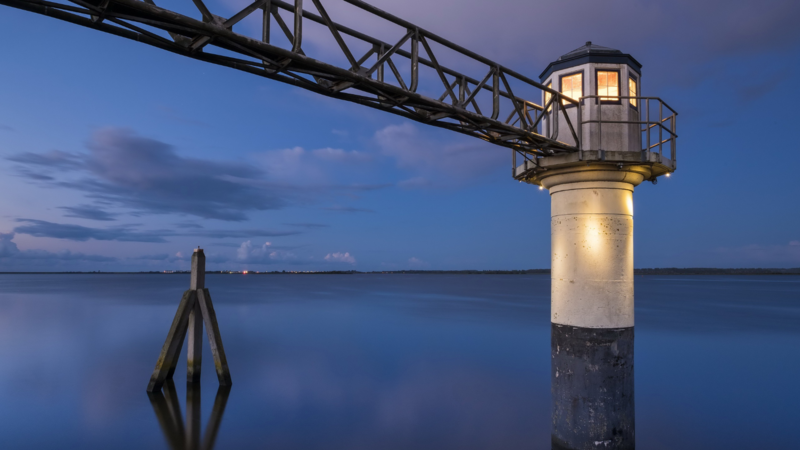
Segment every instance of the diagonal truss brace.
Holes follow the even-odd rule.
[[[214,15],[201,0],[191,0],[201,15],[200,20],[156,6],[153,0],[69,0],[69,4],[41,0],[0,0],[1,4],[45,15],[134,40],[178,54],[211,63],[226,66],[290,84],[324,95],[372,107],[420,122],[465,134],[533,156],[577,151],[581,142],[573,146],[537,132],[539,120],[545,113],[540,105],[513,95],[510,80],[546,92],[556,104],[577,102],[516,72],[359,0],[341,0],[381,20],[390,22],[402,30],[399,40],[393,45],[334,22],[320,0],[311,0],[319,15],[303,9],[303,0],[294,0],[294,4],[276,0],[257,0],[228,19]],[[346,67],[309,57],[302,49],[304,21],[325,26],[347,60]],[[481,81],[441,65],[434,53],[441,48],[485,66],[486,74]],[[263,11],[261,37],[257,39],[232,31],[234,26],[259,9]],[[439,99],[426,95],[432,88],[421,86],[421,67],[435,72],[427,81],[438,79],[445,94]],[[270,41],[272,20],[277,23],[290,43],[290,48],[283,48]],[[356,59],[345,38],[369,45],[363,57]],[[398,67],[398,60],[408,64],[410,83],[405,83]],[[491,113],[483,114],[479,105],[488,94]],[[289,29],[279,11],[293,15],[293,29]],[[554,113],[567,122],[567,129],[575,133],[569,115]],[[499,119],[502,108],[511,109],[506,121]],[[389,68],[396,81],[385,78],[385,66]],[[420,42],[426,57],[420,55]]]

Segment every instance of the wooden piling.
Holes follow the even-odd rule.
[[[203,324],[202,312],[197,303],[189,315],[188,336],[187,361],[187,383],[199,383],[201,375]],[[203,289],[205,278],[205,257],[203,251],[198,248],[193,252],[191,277],[190,286],[191,290]]]
[[[187,329],[189,316],[190,312],[194,309],[197,295],[195,290],[190,290],[185,291],[182,298],[165,342],[148,386],[147,392],[154,392],[160,390],[167,379],[172,377]]]
[[[219,382],[221,386],[232,386],[231,378],[218,325],[216,316],[208,289],[198,289],[197,292],[198,303],[203,316],[211,350],[214,360]]]
[[[152,393],[160,390],[166,381],[172,379],[183,343],[188,331],[187,383],[196,383],[200,381],[202,355],[202,331],[205,324],[220,386],[231,386],[231,378],[215,312],[209,291],[205,286],[205,258],[203,250],[199,248],[193,252],[190,289],[185,291],[182,298],[146,391]]]

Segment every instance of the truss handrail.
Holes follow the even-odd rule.
[[[303,0],[294,0],[294,5],[278,0],[258,0],[228,19],[213,15],[201,0],[192,0],[203,18],[198,20],[155,5],[154,0],[67,0],[81,7],[43,0],[0,0],[0,4],[49,16],[137,41],[192,58],[237,69],[287,83],[325,95],[361,104],[431,125],[452,130],[531,155],[543,155],[578,151],[578,145],[571,145],[540,134],[536,125],[544,108],[535,102],[514,96],[510,80],[547,92],[555,101],[575,104],[579,102],[499,64],[360,0],[343,1],[398,26],[402,31],[397,44],[391,44],[344,26],[332,20],[320,0],[312,0],[319,15],[303,9]],[[303,24],[306,19],[327,28],[347,59],[347,68],[307,56],[303,48]],[[435,43],[485,66],[483,81],[439,64],[430,43]],[[240,20],[260,9],[262,13],[262,35],[257,39],[232,31]],[[445,93],[439,100],[417,92],[421,79],[419,66],[434,70],[435,76],[425,81],[438,80]],[[361,58],[353,52],[341,35],[357,39],[372,46]],[[270,32],[273,24],[278,26],[290,43],[290,48],[283,48],[270,41]],[[393,56],[405,58],[409,64],[410,84],[406,84]],[[478,104],[488,99],[480,93],[491,93],[490,102],[491,114],[484,114]],[[282,19],[279,9],[294,14],[290,26]],[[505,121],[500,120],[501,108],[511,112]],[[393,84],[386,75],[387,65],[397,82]],[[221,49],[234,55],[214,53],[213,49]],[[578,142],[577,136],[567,116],[568,126]],[[400,48],[410,40],[410,50]]]

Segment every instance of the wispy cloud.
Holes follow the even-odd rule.
[[[280,250],[273,247],[271,242],[266,242],[260,246],[254,246],[250,240],[242,243],[237,250],[237,260],[242,263],[263,264],[269,264],[288,261],[295,261],[297,258],[295,254],[284,250]]]
[[[110,263],[118,261],[117,258],[79,253],[75,253],[70,251],[56,252],[51,252],[43,250],[20,250],[17,245],[13,240],[15,233],[0,233],[0,267],[3,270],[10,270],[17,271],[34,269],[46,269],[51,270],[58,267],[74,270],[74,264],[79,262],[98,263]]]
[[[402,188],[416,188],[434,186],[429,180],[436,180],[438,185],[462,184],[493,173],[508,162],[508,154],[496,147],[478,140],[470,140],[455,144],[437,141],[428,137],[421,132],[418,127],[409,123],[404,123],[397,125],[390,125],[376,132],[374,136],[374,140],[382,154],[395,160],[399,168],[409,170],[418,175],[397,184]]]
[[[23,218],[16,221],[24,225],[13,228],[15,233],[26,234],[37,237],[44,237],[78,241],[87,241],[91,239],[102,241],[140,242],[147,242],[162,243],[168,241],[164,238],[179,236],[193,236],[216,239],[235,238],[271,237],[278,237],[296,235],[302,232],[291,230],[278,230],[247,228],[241,229],[208,229],[193,227],[179,231],[173,230],[137,230],[137,225],[123,225],[105,228],[97,228],[78,225],[57,223],[41,220]]]
[[[337,252],[335,253],[330,253],[325,256],[323,260],[333,263],[339,263],[356,264],[356,261],[353,255],[348,252],[341,253]]]
[[[99,221],[111,221],[115,220],[116,215],[108,212],[96,206],[90,205],[79,205],[81,206],[67,207],[61,207],[60,209],[67,211],[66,217],[80,218]]]
[[[91,198],[136,211],[154,214],[184,214],[229,221],[244,221],[248,212],[282,208],[291,202],[291,194],[288,190],[267,184],[264,171],[241,163],[221,162],[181,157],[170,144],[137,135],[129,129],[107,128],[95,132],[87,144],[89,154],[75,154],[58,151],[40,154],[34,153],[21,153],[7,158],[22,165],[20,172],[23,176],[63,188],[71,188],[85,193]],[[55,171],[72,171],[84,176],[74,180],[56,181]]]
[[[297,227],[306,228],[321,228],[327,227],[331,226],[326,224],[312,223],[285,223],[284,225]]]
[[[29,219],[17,219],[24,224],[14,228],[14,233],[26,234],[37,237],[43,237],[63,239],[75,241],[87,241],[91,239],[102,241],[143,242],[159,243],[166,242],[161,233],[136,231],[130,226],[123,226],[108,228],[94,228],[77,225],[55,223],[41,220]]]
[[[428,267],[431,265],[429,263],[418,258],[414,257],[410,258],[409,257],[408,263],[410,267],[415,268],[423,268]]]
[[[363,152],[353,151],[346,151],[341,149],[329,148],[324,148],[318,149],[312,151],[313,156],[326,161],[351,162],[367,162],[373,160],[372,155]]]
[[[353,207],[348,206],[334,205],[334,206],[323,208],[325,210],[346,213],[373,213],[376,211],[369,209]]]

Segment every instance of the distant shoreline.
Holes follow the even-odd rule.
[[[206,274],[236,274],[259,275],[303,275],[316,274],[339,275],[366,274],[415,274],[438,275],[514,275],[549,274],[551,269],[529,269],[527,270],[409,270],[387,271],[282,271],[207,271]],[[747,268],[737,269],[715,268],[645,268],[641,269],[634,269],[634,275],[800,275],[800,268],[781,269],[777,268]],[[179,274],[186,275],[191,271],[151,271],[129,272],[113,272],[91,271],[89,272],[0,272],[0,275],[11,274],[74,274],[108,275],[117,274],[136,275],[151,274],[172,275]]]

